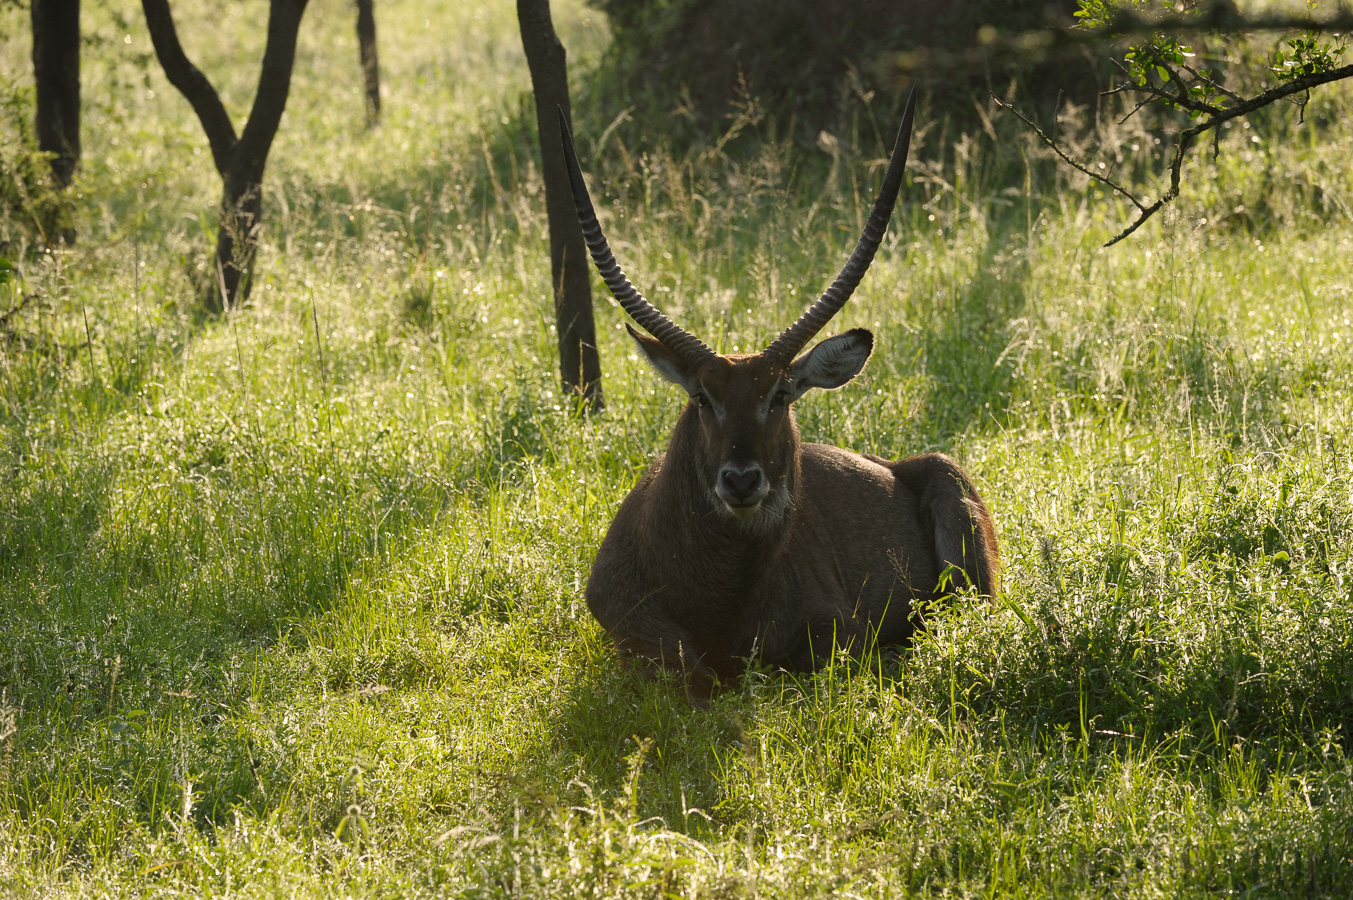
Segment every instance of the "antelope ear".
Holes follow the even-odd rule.
[[[859,374],[871,355],[874,341],[872,333],[865,329],[854,329],[845,333],[821,341],[808,352],[793,362],[788,369],[791,400],[796,400],[811,388],[835,389],[843,386]]]
[[[629,324],[624,323],[629,335],[634,339],[655,369],[664,379],[683,388],[689,394],[694,392],[694,374],[687,362],[658,340],[650,336],[640,333]]]

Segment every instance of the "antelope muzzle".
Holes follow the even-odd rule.
[[[730,462],[722,466],[718,474],[715,492],[731,512],[740,518],[749,518],[757,512],[770,491],[769,481],[759,463],[734,463]]]

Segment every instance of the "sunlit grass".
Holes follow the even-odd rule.
[[[589,565],[615,507],[666,438],[681,401],[631,353],[618,308],[597,295],[607,414],[577,419],[556,385],[541,191],[512,6],[379,7],[386,100],[381,128],[366,132],[350,6],[311,0],[292,98],[269,168],[265,243],[251,305],[218,322],[197,314],[194,286],[210,249],[219,185],[193,114],[156,70],[135,3],[87,9],[85,154],[77,247],[23,259],[23,289],[39,297],[0,349],[0,888],[12,895],[335,896],[1346,896],[1353,888],[1353,775],[1347,757],[1353,701],[1353,294],[1352,96],[1345,87],[1314,96],[1304,129],[1279,116],[1228,135],[1218,160],[1198,159],[1179,207],[1111,251],[1102,249],[1129,211],[1040,162],[1014,127],[944,145],[929,131],[883,254],[836,326],[874,328],[879,348],[861,380],[798,404],[804,437],[891,456],[940,448],[964,460],[996,515],[1007,593],[992,607],[964,603],[934,611],[929,629],[902,658],[841,660],[812,677],[755,669],[705,711],[691,710],[674,684],[641,682],[617,663],[581,599]],[[878,172],[870,128],[811,145],[673,148],[623,122],[597,147],[616,110],[579,103],[580,145],[618,255],[649,296],[724,351],[761,346],[841,265]],[[244,116],[257,75],[263,2],[175,4],[188,50]],[[572,2],[555,12],[580,73],[606,43],[600,15]],[[27,78],[26,11],[0,10],[0,67],[11,82]]]

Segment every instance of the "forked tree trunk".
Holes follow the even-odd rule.
[[[39,150],[55,154],[51,163],[54,179],[63,188],[70,184],[80,159],[80,55],[79,0],[32,0],[33,59],[36,87],[36,128]]]
[[[368,126],[373,128],[379,120],[380,110],[380,82],[373,0],[356,0],[358,9],[357,28],[361,64],[363,72]]]
[[[142,0],[155,51],[168,79],[191,104],[206,133],[224,189],[213,279],[206,293],[205,304],[212,313],[228,309],[247,298],[262,216],[262,182],[268,154],[285,108],[294,62],[298,31],[307,0],[271,0],[267,41],[255,100],[242,135],[238,137],[219,96],[206,77],[186,57],[179,41],[167,0]]]
[[[586,247],[574,208],[557,122],[557,109],[562,108],[571,121],[565,51],[553,28],[548,0],[518,0],[517,9],[524,48],[531,74],[540,142],[550,241],[552,277],[562,385],[566,395],[581,396],[593,411],[603,408],[600,361],[597,348]]]

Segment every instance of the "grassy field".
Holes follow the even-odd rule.
[[[209,258],[220,187],[198,122],[156,67],[136,3],[85,4],[84,148],[75,248],[28,255],[19,221],[0,220],[32,302],[9,320],[0,355],[0,893],[11,896],[1056,897],[1353,897],[1353,868],[1353,89],[1318,91],[1299,126],[1290,106],[1235,129],[1191,166],[1179,206],[1107,252],[1130,209],[1057,171],[1007,117],[973,130],[926,104],[917,159],[880,258],[835,327],[871,326],[879,347],[859,381],[797,404],[804,437],[889,456],[944,449],[972,471],[998,521],[1007,587],[997,606],[956,603],[899,659],[841,660],[811,677],[755,669],[701,712],[673,684],[641,682],[619,664],[581,599],[590,563],[615,507],[665,440],[683,400],[636,359],[609,299],[597,303],[608,413],[578,420],[557,388],[543,213],[525,70],[511,4],[379,4],[387,118],[366,132],[350,4],[310,0],[289,108],[269,164],[266,237],[251,306],[220,320],[201,317],[195,301]],[[893,108],[860,105],[841,132],[816,142],[750,143],[768,124],[677,149],[611,110],[589,72],[608,41],[600,15],[573,0],[555,6],[575,71],[580,147],[618,255],[651,299],[722,351],[759,346],[803,308],[845,258],[877,179]],[[226,94],[237,125],[253,95],[266,3],[186,0],[174,3],[188,52]],[[0,6],[0,85],[11,97],[29,86],[27,11]],[[1123,134],[1124,171],[1144,177],[1158,148],[1138,132]],[[18,299],[0,287],[0,315]]]

